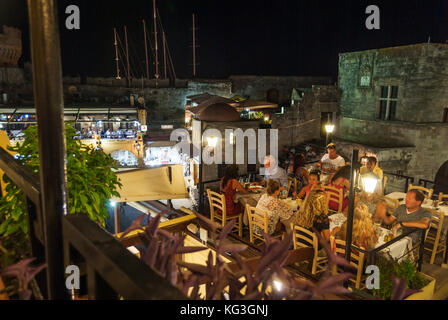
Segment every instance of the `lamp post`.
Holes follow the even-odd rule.
[[[358,150],[354,149],[352,153],[351,163],[350,178],[349,198],[349,202],[347,218],[346,244],[345,259],[350,262],[351,254],[351,249],[353,226],[354,208],[355,190],[356,176],[356,172],[360,173],[359,172],[360,165],[358,161]]]
[[[358,159],[359,150],[354,149],[352,153],[351,163],[350,178],[349,203],[348,208],[347,221],[346,242],[346,246],[345,259],[350,262],[351,254],[352,237],[353,229],[353,222],[355,203],[354,204],[355,196],[355,188],[357,185],[358,177],[360,177],[360,172],[361,164]],[[368,193],[372,193],[375,191],[379,178],[374,174],[369,172],[361,176],[362,183],[364,191]]]

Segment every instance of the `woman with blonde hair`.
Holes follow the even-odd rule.
[[[375,226],[372,221],[372,216],[369,212],[368,207],[364,204],[359,204],[354,211],[353,227],[352,238],[352,243],[356,246],[368,250],[373,249],[378,242],[378,239]],[[336,238],[346,241],[347,226],[347,222],[344,222],[340,229],[336,230]]]

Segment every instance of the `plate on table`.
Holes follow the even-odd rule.
[[[249,186],[249,189],[254,190],[259,189],[263,189],[263,186],[255,185],[251,185],[253,186]]]

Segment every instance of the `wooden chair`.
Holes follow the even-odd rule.
[[[246,203],[246,210],[248,217],[249,224],[250,242],[255,244],[255,239],[258,239],[262,241],[265,241],[264,237],[259,235],[254,232],[254,226],[258,226],[260,228],[266,233],[268,233],[268,213],[260,209],[253,207]],[[271,237],[277,238],[282,237],[282,233],[275,234],[275,232]]]
[[[294,191],[297,192],[297,179],[295,178],[288,177],[289,182],[288,187],[288,195]],[[292,190],[291,188],[292,186]]]
[[[228,216],[226,210],[226,202],[225,195],[214,192],[207,188],[207,193],[209,201],[210,209],[210,216],[212,221],[215,221],[215,219],[219,222],[224,226],[231,220],[238,219],[237,223],[235,225],[236,228],[238,228],[238,235],[242,238],[242,222],[243,214],[242,212],[237,215],[232,216]]]
[[[445,217],[443,212],[439,210],[439,211],[431,209],[427,209],[433,214],[431,219],[430,226],[427,230],[425,240],[425,250],[431,252],[430,264],[433,264],[435,259],[436,255],[443,252],[443,261],[445,258],[445,253],[446,253],[445,249],[446,243],[442,236],[443,223]],[[428,244],[429,248],[426,247],[426,244]]]
[[[416,189],[417,190],[422,191],[425,196],[425,198],[430,199],[431,199],[434,190],[432,189],[425,188],[420,186],[416,186],[411,184],[409,184],[408,191],[412,189]]]
[[[356,267],[356,278],[348,280],[355,284],[355,289],[361,289],[365,287],[362,281],[364,273],[364,263],[365,257],[364,253],[356,250],[357,248],[352,245],[350,263],[351,264]],[[342,240],[338,239],[331,235],[330,240],[331,246],[333,250],[334,254],[345,256],[346,242]],[[336,267],[332,271],[334,273],[341,272],[343,271]]]
[[[388,179],[388,178],[387,176],[383,176],[383,194],[386,194],[386,192],[385,192]]]
[[[323,186],[326,196],[326,209],[328,214],[342,212],[343,202],[343,190],[332,186]],[[338,205],[338,210],[336,211],[334,210],[329,207],[329,202],[331,201],[335,201]]]
[[[441,192],[440,191],[438,199],[440,203],[441,202],[446,201],[448,202],[448,194],[444,194]]]
[[[325,257],[319,257],[318,254],[319,249],[318,248],[318,240],[316,234],[300,226],[294,226],[293,241],[295,250],[301,248],[311,247],[314,251],[314,256],[311,271],[314,276],[317,272],[321,272],[326,269],[322,266],[327,264],[329,258]]]

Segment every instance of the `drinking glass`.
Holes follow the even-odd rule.
[[[439,204],[439,200],[434,200],[433,202],[433,206],[434,208],[438,208]]]

